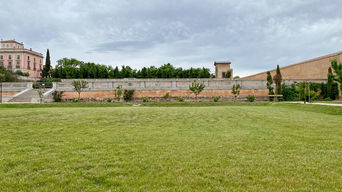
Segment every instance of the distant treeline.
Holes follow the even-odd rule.
[[[97,78],[111,78],[115,79],[126,78],[210,78],[211,76],[209,68],[189,68],[191,69],[176,68],[170,64],[165,64],[158,68],[153,66],[147,68],[145,67],[139,70],[133,69],[128,66],[117,67],[113,68],[112,66],[101,65],[93,63],[87,63],[73,59],[65,58],[57,61],[57,65],[50,73],[52,78],[60,78],[64,79],[79,78],[88,78],[92,79]]]

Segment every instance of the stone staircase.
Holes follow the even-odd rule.
[[[37,90],[35,89],[31,89],[15,97],[10,100],[9,99],[9,103],[38,103],[40,102],[40,98]],[[46,95],[43,100],[43,101],[47,101],[45,100],[50,99],[50,96],[46,97]],[[50,90],[46,90],[45,93],[49,91]]]

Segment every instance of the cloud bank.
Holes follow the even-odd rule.
[[[317,0],[262,0],[258,1],[250,0],[239,1],[235,0],[179,0],[171,1],[149,0],[142,1],[134,0],[121,1],[117,0],[110,1],[102,0],[93,1],[67,0],[46,1],[42,0],[29,1],[25,0],[2,1],[0,12],[0,37],[4,39],[14,39],[24,42],[26,47],[31,47],[35,50],[44,53],[49,47],[53,62],[64,57],[72,57],[82,60],[115,66],[128,65],[134,68],[140,68],[144,66],[159,66],[165,63],[171,63],[178,67],[208,67],[214,73],[214,61],[231,60],[235,75],[243,76],[266,70],[273,69],[278,64],[282,66],[342,50],[342,1],[336,0],[321,1]]]

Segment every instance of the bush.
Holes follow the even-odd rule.
[[[183,97],[179,97],[178,100],[180,102],[184,102],[184,98]]]
[[[50,89],[53,87],[53,83],[51,82],[35,82],[37,83],[33,83],[32,86],[33,89],[37,89],[41,88]]]
[[[111,97],[110,99],[109,97],[106,101],[108,102],[106,103],[111,103],[112,101]]]
[[[292,86],[287,86],[284,84],[282,84],[282,93],[284,101],[293,101],[298,100],[297,97],[296,85],[294,84],[290,85]]]
[[[254,102],[255,100],[255,96],[253,95],[249,95],[246,97],[249,102]]]
[[[78,98],[74,98],[73,97],[72,102],[79,102],[79,99]]]
[[[143,97],[141,98],[143,102],[149,102],[149,98],[147,97]]]
[[[62,91],[55,91],[52,93],[54,102],[61,102],[62,101],[62,97],[64,92]]]
[[[168,99],[170,95],[169,96],[169,92],[167,92],[163,97],[163,99],[167,100]]]
[[[29,73],[25,72],[25,73],[21,71],[16,71],[15,73],[16,75],[28,77],[29,75]]]
[[[213,101],[214,99],[214,102],[218,102],[219,101],[221,97],[219,96],[215,97],[214,97]]]
[[[133,95],[135,90],[124,90],[124,94],[123,97],[126,102],[129,101],[133,100]]]

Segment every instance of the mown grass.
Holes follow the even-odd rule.
[[[340,191],[342,187],[342,144],[341,107],[270,103],[244,104],[221,104],[221,106],[193,106],[189,107],[181,106],[165,107],[173,104],[162,104],[158,108],[156,104],[146,104],[150,107],[107,107],[113,104],[104,104],[95,107],[87,104],[73,104],[42,106],[37,108],[17,105],[17,108],[0,107],[0,191]]]

